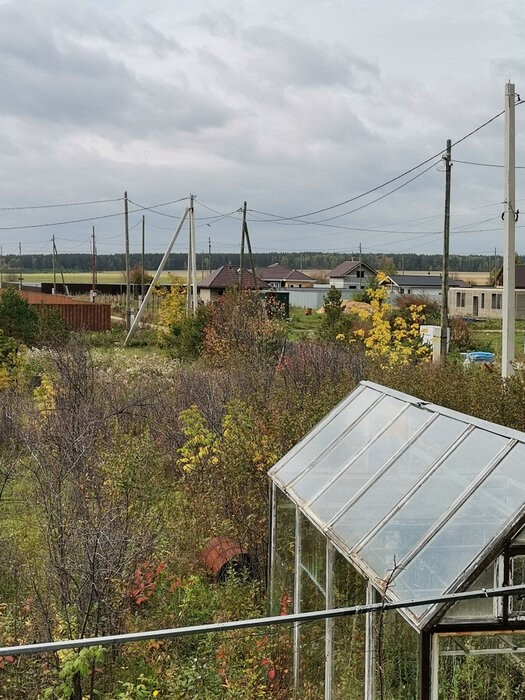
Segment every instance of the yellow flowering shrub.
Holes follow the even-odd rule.
[[[382,365],[387,366],[397,363],[407,364],[412,362],[430,359],[431,350],[429,346],[423,344],[419,331],[419,326],[425,322],[424,305],[412,305],[408,307],[408,321],[401,315],[393,315],[393,306],[387,302],[387,288],[380,285],[377,289],[368,289],[367,293],[370,301],[371,311],[362,309],[357,312],[366,325],[354,331],[352,341],[358,340],[362,342],[367,356],[379,360]],[[385,280],[386,276],[381,272],[376,276],[379,283]]]

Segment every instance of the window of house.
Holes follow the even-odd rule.
[[[485,308],[485,294],[483,293],[481,293],[481,308]]]
[[[459,307],[465,307],[466,305],[466,293],[464,292],[456,292],[456,306]]]
[[[357,270],[356,274],[357,278],[364,278],[365,275],[364,270]]]
[[[491,296],[491,308],[494,309],[501,309],[502,307],[502,296],[501,294],[493,293]]]

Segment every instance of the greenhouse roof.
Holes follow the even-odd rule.
[[[435,405],[370,382],[362,382],[269,471],[271,478],[340,551],[391,600],[421,600],[465,589],[523,525],[525,518],[525,434]],[[441,615],[439,606],[414,606],[407,611],[408,620],[419,629],[425,628]]]

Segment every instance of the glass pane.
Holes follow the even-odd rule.
[[[360,417],[381,395],[375,390],[365,387],[357,396],[351,394],[348,400],[339,405],[338,409],[327,422],[323,421],[316,426],[311,433],[298,444],[299,449],[294,450],[272,469],[271,473],[277,477],[281,483],[288,484],[314,461],[319,455]]]
[[[511,579],[512,585],[521,585],[525,584],[525,555],[514,555],[511,560]],[[523,594],[514,596],[510,599],[511,605],[511,615],[515,617],[523,618],[525,614],[525,598]]]
[[[461,601],[454,604],[446,613],[443,621],[456,622],[463,620],[468,622],[480,620],[493,619],[496,615],[497,598],[484,598]],[[484,588],[489,589],[497,586],[496,573],[496,565],[494,561],[490,566],[488,566],[469,588],[468,590],[480,590]]]
[[[371,481],[374,476],[413,436],[418,429],[430,418],[430,414],[415,407],[410,406],[356,459],[337,478],[311,505],[312,510],[321,520],[325,522],[332,518],[367,482]]]
[[[271,615],[277,615],[281,613],[293,613],[293,604],[295,557],[295,505],[280,489],[276,488],[276,526],[275,565],[272,574],[272,606]]]
[[[443,593],[475,559],[498,533],[515,511],[525,503],[525,481],[522,475],[525,462],[525,444],[518,444],[513,449],[461,507],[434,536],[414,559],[403,570],[395,580],[396,593],[401,596],[427,597]]]
[[[301,589],[302,593],[300,610],[303,612],[319,610],[325,608],[326,564],[326,540],[323,534],[313,526],[307,518],[301,515]]]
[[[345,467],[349,462],[404,406],[403,402],[386,395],[382,400],[373,407],[363,420],[358,423],[338,441],[334,444],[328,452],[322,456],[312,469],[302,474],[292,488],[293,492],[301,499],[308,501],[314,497],[333,477]]]
[[[433,423],[421,433],[418,437],[397,459],[385,472],[378,477],[367,491],[343,513],[333,526],[334,531],[352,548],[359,540],[385,517],[391,509],[417,482],[427,470],[458,438],[467,426],[463,423],[440,415]]]
[[[448,457],[411,496],[406,502],[365,545],[360,553],[362,557],[376,572],[381,578],[394,568],[394,562],[398,563],[425,535],[435,523],[498,453],[508,441],[503,437],[476,428]]]
[[[334,700],[362,700],[364,693],[365,655],[365,615],[344,616],[333,620],[334,629],[333,648],[334,677],[333,694]],[[366,582],[353,567],[340,553],[336,551],[334,566],[334,607],[343,607],[355,605],[364,605],[366,601]]]

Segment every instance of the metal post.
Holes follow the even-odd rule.
[[[439,700],[439,657],[440,659],[439,650],[439,634],[431,634],[431,666],[430,670],[431,674],[430,700]]]
[[[431,700],[431,634],[424,631],[420,633],[419,640],[419,700]]]
[[[333,688],[333,652],[334,620],[327,618],[325,622],[325,677],[324,694],[325,700],[332,700]],[[335,557],[335,548],[328,539],[326,542],[326,561],[325,584],[325,604],[327,609],[334,608],[334,577],[333,573]]]
[[[275,603],[274,579],[276,575],[276,547],[277,525],[277,511],[276,507],[277,489],[275,482],[270,481],[269,490],[269,503],[270,517],[269,540],[269,563],[267,576],[269,593],[269,614],[272,615],[275,609],[274,607]]]
[[[301,513],[298,506],[296,506],[295,517],[295,550],[294,573],[294,614],[299,614],[301,611],[301,558],[302,554],[301,537]],[[300,622],[294,623],[293,644],[293,667],[294,689],[296,696],[299,692],[300,676]]]
[[[450,222],[450,200],[451,178],[451,140],[447,139],[447,145],[446,156],[442,156],[445,163],[446,171],[445,202],[444,233],[443,248],[441,307],[441,323],[440,346],[440,358],[442,361],[446,359],[448,334],[448,278],[449,256]]]
[[[375,696],[375,679],[376,657],[375,621],[373,612],[368,612],[366,615],[365,640],[365,680],[364,678],[365,687],[364,700],[374,700]],[[368,581],[366,591],[366,605],[371,605],[377,602],[378,598],[376,589]]]
[[[515,92],[514,85],[510,82],[505,85],[505,160],[504,183],[504,242],[503,265],[503,301],[502,305],[503,315],[502,340],[502,377],[506,378],[514,373],[515,348],[515,214]]]

